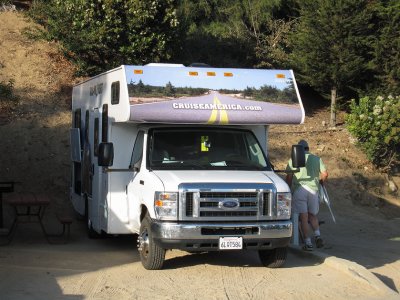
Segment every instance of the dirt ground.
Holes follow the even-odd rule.
[[[1,139],[0,180],[5,181],[13,180],[21,183],[16,186],[17,190],[25,191],[46,192],[52,198],[51,211],[72,210],[68,197],[68,190],[70,177],[69,156],[69,130],[71,117],[70,106],[71,86],[79,80],[73,77],[74,69],[60,54],[57,44],[29,39],[25,33],[27,27],[32,28],[34,25],[17,12],[0,12],[0,82],[14,81],[14,92],[18,99],[12,103],[0,98],[0,135]],[[297,126],[271,126],[269,150],[271,159],[277,169],[283,169],[289,156],[290,146],[300,139],[308,140],[311,150],[322,157],[328,169],[330,176],[327,188],[332,201],[337,223],[333,223],[325,206],[321,208],[321,217],[325,222],[321,230],[328,244],[321,252],[354,261],[369,269],[388,286],[396,292],[400,292],[400,202],[399,193],[390,193],[385,176],[373,167],[359,149],[356,148],[344,125],[344,112],[338,115],[339,126],[331,130],[324,124],[329,122],[329,113],[326,103],[311,105],[314,95],[301,94],[307,110],[305,124]],[[199,263],[192,272],[204,271],[205,266]],[[400,178],[395,176],[391,179],[400,187]]]

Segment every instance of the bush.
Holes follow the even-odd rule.
[[[172,54],[172,47],[177,29],[178,22],[175,12],[176,0],[156,0],[152,1],[132,0],[89,0],[85,1],[73,0],[36,0],[33,5],[30,15],[34,20],[44,26],[48,32],[47,38],[61,42],[65,55],[76,63],[81,72],[91,75],[116,67],[122,64],[141,64],[169,59]]]
[[[3,11],[14,11],[16,10],[15,5],[12,4],[12,1],[6,0],[0,0],[0,12]]]
[[[358,105],[353,98],[350,107],[351,111],[347,118],[347,124],[349,132],[356,137],[359,145],[364,151],[368,157],[376,166],[388,169],[399,159],[400,145],[400,96],[395,97],[391,96],[385,97],[379,96],[374,99],[368,97],[360,98]]]
[[[5,102],[13,101],[17,100],[17,98],[14,94],[14,82],[12,79],[7,82],[0,81],[0,101],[2,102],[7,101]]]

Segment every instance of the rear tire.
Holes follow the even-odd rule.
[[[141,223],[140,232],[138,238],[138,248],[142,264],[146,270],[161,270],[165,259],[165,250],[157,245],[154,241],[152,236],[151,227],[151,218],[147,212],[144,218]]]
[[[87,234],[90,239],[99,239],[103,237],[103,234],[99,233],[93,229],[90,219],[88,219],[87,222]]]
[[[270,250],[260,250],[258,251],[260,260],[265,267],[274,268],[278,268],[282,266],[285,263],[287,255],[287,247],[283,247],[281,248],[277,248]]]

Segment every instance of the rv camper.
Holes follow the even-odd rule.
[[[279,267],[285,262],[287,249],[292,233],[290,189],[281,177],[277,175],[268,159],[268,124],[301,124],[304,119],[304,112],[292,70],[263,70],[201,67],[188,67],[172,64],[150,64],[143,66],[122,66],[94,77],[73,87],[71,141],[72,179],[70,197],[76,211],[87,218],[88,235],[113,234],[137,234],[138,248],[143,266],[147,269],[162,269],[166,249],[179,249],[189,251],[223,251],[249,249],[257,250],[262,263],[269,267]],[[292,146],[293,162],[302,165],[301,148]]]

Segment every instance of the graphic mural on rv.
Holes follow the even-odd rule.
[[[216,68],[161,67],[153,66],[125,66],[129,97],[131,108],[130,120],[138,122],[173,123],[222,125],[227,124],[298,124],[303,122],[304,116],[304,111],[292,70],[221,69]]]

